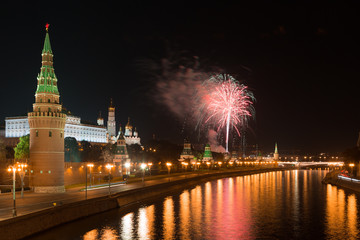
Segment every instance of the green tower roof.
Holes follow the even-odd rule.
[[[49,25],[47,23],[46,26],[46,34],[44,43],[44,47],[42,53],[42,64],[40,72],[38,75],[37,80],[38,80],[36,93],[50,93],[59,94],[57,84],[57,79],[54,71],[53,64],[53,56],[51,48],[49,35],[48,30]]]
[[[52,54],[52,52],[50,42],[48,30],[47,29],[44,43],[44,45],[42,53],[47,53],[47,52]]]
[[[210,158],[212,159],[212,154],[210,149],[210,145],[208,144],[206,144],[204,154],[203,159]]]

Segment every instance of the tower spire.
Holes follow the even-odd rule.
[[[37,87],[36,94],[41,93],[52,93],[58,95],[59,95],[57,84],[57,79],[54,71],[53,64],[53,55],[50,43],[50,40],[48,30],[49,24],[46,24],[46,33],[44,42],[44,46],[42,52],[42,65],[40,71],[37,78],[38,82]]]

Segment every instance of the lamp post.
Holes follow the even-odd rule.
[[[219,164],[219,168],[221,168],[222,162],[220,161],[217,163]]]
[[[125,164],[126,170],[126,175],[130,175],[130,166],[131,166],[130,162],[126,162]]]
[[[24,180],[25,172],[24,168],[28,167],[27,166],[27,164],[21,163],[22,164],[17,163],[17,170],[19,173],[21,181],[21,198],[23,198],[24,188]]]
[[[89,187],[91,188],[92,187],[91,180],[91,170],[93,166],[94,168],[94,164],[90,163],[86,165],[88,166],[87,167],[91,168],[90,169],[89,178],[90,178]]]
[[[353,175],[353,167],[356,165],[354,163],[350,163],[349,165],[351,168],[351,174]],[[353,177],[354,176],[352,176],[352,177]]]
[[[211,163],[207,161],[206,164],[208,165],[208,169],[210,172],[210,167]]]
[[[170,183],[170,169],[172,165],[170,162],[168,162],[166,163],[168,170],[168,180]]]
[[[151,177],[151,167],[153,164],[151,162],[147,164],[149,168],[149,171]]]
[[[106,167],[109,171],[108,179],[109,187],[109,196],[111,194],[110,187],[111,187],[111,183],[110,179],[111,175],[110,176],[111,172],[111,168],[114,166],[110,164],[107,164]]]
[[[186,179],[186,175],[188,163],[186,162],[183,163],[185,167],[185,175],[184,173]]]
[[[17,216],[16,207],[16,197],[15,190],[16,186],[15,188],[16,178],[16,173],[17,169],[16,166],[9,166],[8,171],[9,172],[13,172],[13,209],[12,214],[13,212],[13,217],[16,217]]]
[[[145,169],[147,165],[144,163],[142,163],[141,166],[142,171],[143,171],[142,177],[142,181],[144,184],[145,170]]]

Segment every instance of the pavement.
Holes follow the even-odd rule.
[[[109,185],[105,184],[93,186],[86,191],[85,190],[85,186],[76,187],[67,189],[65,193],[55,193],[51,194],[47,193],[35,193],[31,191],[25,191],[22,199],[20,192],[16,192],[16,208],[17,216],[23,215],[60,205],[84,200],[87,199],[95,198],[109,195]],[[141,178],[130,178],[128,183],[118,182],[112,182],[110,189],[110,194],[121,192],[144,187],[145,186],[151,186],[170,181],[174,181],[186,178],[190,178],[211,173],[217,173],[227,171],[245,171],[259,169],[259,167],[240,167],[229,170],[224,169],[220,170],[201,171],[197,171],[182,173],[176,173],[168,175],[146,176],[143,183]],[[0,221],[11,218],[13,218],[13,193],[2,193],[0,196]]]

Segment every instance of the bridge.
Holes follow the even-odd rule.
[[[283,167],[289,166],[301,168],[314,167],[340,167],[344,166],[344,162],[298,162],[294,161],[292,162],[278,162],[279,167],[280,166],[285,166]]]

